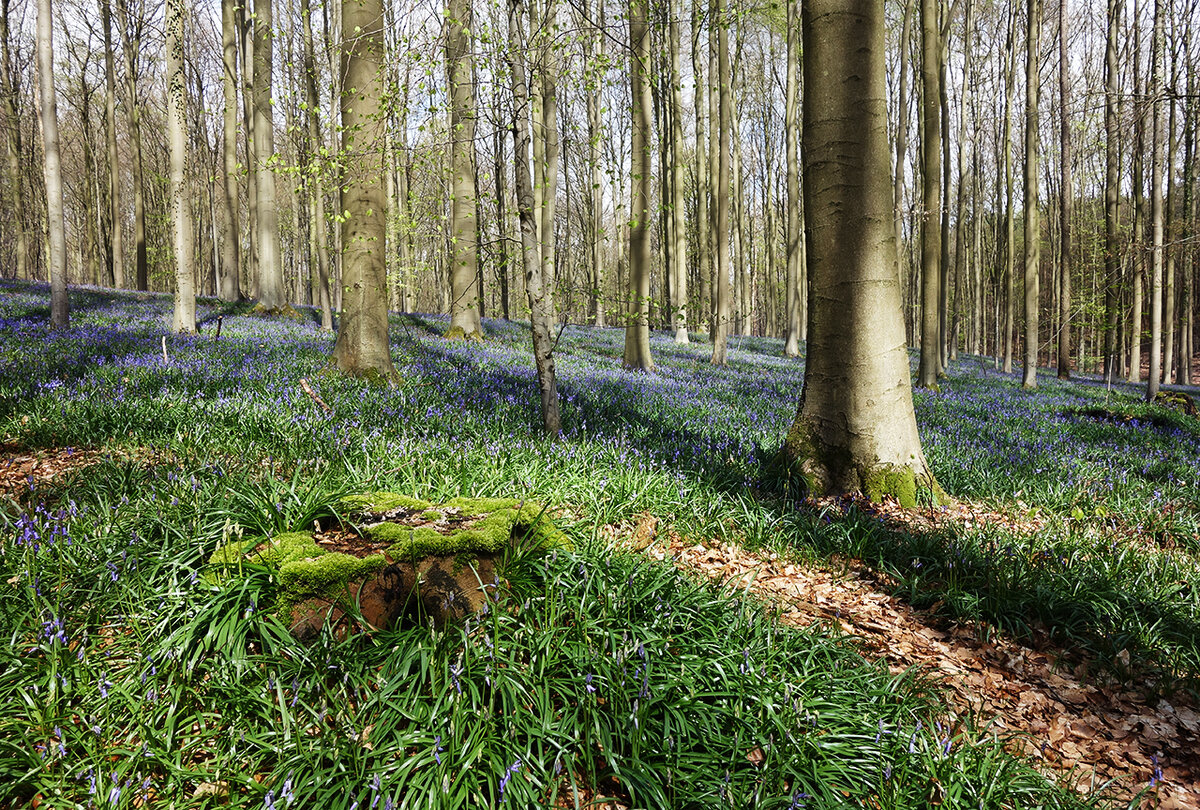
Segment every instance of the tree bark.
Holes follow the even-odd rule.
[[[732,79],[730,67],[726,9],[723,0],[713,0],[713,12],[711,25],[715,27],[717,35],[717,99],[718,117],[713,135],[717,147],[716,192],[713,207],[715,212],[716,280],[716,301],[711,364],[716,365],[727,365],[727,342],[730,325],[730,224],[729,220],[732,122]]]
[[[920,17],[922,37],[921,57],[921,75],[922,83],[921,106],[922,117],[921,144],[922,165],[921,256],[922,289],[921,302],[922,319],[920,359],[917,375],[917,387],[937,390],[940,348],[939,304],[941,297],[941,144],[939,8],[938,0],[920,0]]]
[[[1015,271],[1015,230],[1014,191],[1012,113],[1015,92],[1016,28],[1017,11],[1015,7],[1010,10],[1005,69],[1005,91],[1003,137],[1003,151],[1005,202],[1005,256],[1004,263],[1005,307],[1003,371],[1006,375],[1012,373],[1015,335],[1015,300],[1016,294]]]
[[[802,330],[801,315],[801,289],[800,248],[801,242],[798,137],[798,111],[799,49],[798,0],[785,0],[787,7],[787,43],[785,93],[785,120],[784,124],[787,204],[786,227],[787,251],[785,303],[786,319],[785,356],[795,357],[800,355],[799,342]]]
[[[223,101],[222,136],[223,194],[220,206],[222,224],[225,234],[222,249],[218,296],[225,301],[237,301],[241,296],[241,281],[239,203],[239,170],[237,158],[237,79],[238,75],[237,54],[237,29],[235,0],[222,0],[222,50],[223,78],[222,85]]]
[[[632,299],[632,309],[626,329],[623,364],[625,368],[648,371],[655,369],[649,343],[650,279],[653,258],[651,252],[650,204],[652,192],[651,157],[652,124],[651,120],[652,100],[648,74],[651,68],[650,53],[650,38],[647,21],[649,0],[629,0],[629,26],[631,49],[629,65],[632,109],[631,165],[632,169],[630,225],[630,281],[629,292]]]
[[[69,300],[66,278],[67,274],[62,172],[59,145],[59,134],[54,80],[53,21],[51,0],[38,0],[37,11],[36,35],[39,82],[39,115],[42,133],[47,214],[48,264],[51,302],[50,327],[56,329],[67,327],[69,322]]]
[[[137,88],[140,72],[138,65],[138,55],[140,51],[142,20],[135,21],[130,16],[126,0],[119,0],[118,7],[119,20],[125,68],[126,105],[130,139],[134,151],[133,162],[135,270],[135,285],[137,290],[144,291],[149,289],[145,201],[145,179],[143,144],[141,129],[141,108]],[[136,21],[136,30],[132,29]]]
[[[1163,90],[1164,10],[1162,0],[1155,0],[1151,60],[1150,93],[1151,115],[1151,214],[1150,352],[1146,394],[1147,401],[1153,401],[1160,388],[1162,364],[1163,268],[1164,231],[1163,196],[1163,125],[1162,104]]]
[[[19,92],[18,79],[12,67],[9,24],[10,6],[9,0],[3,0],[0,17],[0,94],[3,100],[3,111],[6,123],[6,167],[8,179],[8,202],[11,207],[14,225],[15,260],[14,275],[20,279],[30,279],[28,236],[25,227],[21,171],[23,156],[20,125],[17,108],[17,100]]]
[[[713,179],[709,171],[709,154],[707,129],[706,125],[709,107],[709,81],[705,80],[702,66],[701,29],[700,23],[703,13],[702,0],[692,0],[692,59],[694,94],[695,132],[694,169],[696,180],[696,217],[697,271],[699,286],[697,321],[701,328],[712,327],[712,280],[710,210],[710,192]]]
[[[275,152],[272,96],[273,86],[273,0],[255,0],[254,41],[253,66],[254,160],[256,184],[256,225],[257,237],[258,307],[267,312],[277,312],[287,305],[282,262],[275,171]]]
[[[315,245],[317,262],[317,294],[321,315],[321,327],[327,330],[333,330],[332,305],[330,286],[330,260],[325,206],[324,175],[325,171],[324,142],[319,119],[320,102],[316,84],[317,71],[309,0],[301,0],[301,10],[304,53],[304,67],[307,129],[314,162],[306,175],[305,184],[308,191],[312,220],[309,225]]]
[[[1060,281],[1060,314],[1059,321],[1057,378],[1070,379],[1072,361],[1071,330],[1072,321],[1071,312],[1072,297],[1071,282],[1073,263],[1072,225],[1073,205],[1072,150],[1070,107],[1070,76],[1068,52],[1068,0],[1059,0],[1059,60],[1060,118],[1060,238],[1061,244]]]
[[[684,205],[684,181],[682,80],[680,66],[680,37],[678,17],[680,12],[677,0],[671,0],[669,31],[671,96],[670,101],[671,137],[671,155],[670,180],[672,204],[670,213],[674,240],[670,254],[672,282],[671,286],[674,332],[675,344],[689,344],[688,323],[688,294],[687,241]]]
[[[896,271],[892,188],[884,72],[886,68],[883,7],[874,0],[810,0],[802,6],[804,61],[804,193],[812,294],[807,364],[800,407],[783,450],[788,469],[801,475],[807,494],[862,493],[876,500],[893,495],[907,508],[942,497],[922,453],[913,409],[898,275]]]
[[[183,0],[166,0],[165,41],[168,96],[168,130],[172,227],[175,275],[174,306],[171,331],[182,333],[194,333],[196,329],[195,300],[195,278],[192,262],[192,219],[186,179],[187,147],[186,103],[186,78],[184,72],[184,15]]]
[[[590,284],[595,326],[602,328],[606,327],[604,255],[605,232],[603,220],[603,174],[601,162],[601,142],[603,135],[603,127],[599,95],[602,85],[605,56],[604,36],[601,27],[604,13],[603,1],[598,6],[597,18],[584,38],[585,58],[589,79],[589,90],[587,96],[588,134],[589,143],[588,160],[591,182],[591,188],[588,196],[589,232],[591,263]]]
[[[343,304],[332,361],[343,374],[394,384],[398,377],[391,359],[388,330],[386,263],[386,199],[384,188],[386,119],[383,114],[385,41],[381,0],[341,0],[341,15],[343,36],[341,78],[341,146],[345,163],[342,179],[341,206],[343,212],[342,233]]]
[[[114,288],[121,289],[126,286],[123,250],[123,231],[121,217],[121,190],[120,186],[121,164],[116,131],[116,92],[111,0],[101,0],[102,31],[104,40],[105,78],[106,85],[105,98],[105,129],[108,164],[108,193],[110,229],[108,261]],[[19,245],[19,252],[25,248]]]
[[[553,296],[544,283],[541,255],[537,239],[532,174],[528,164],[531,142],[529,119],[531,114],[525,65],[525,41],[522,17],[523,0],[509,0],[508,19],[510,77],[513,97],[514,174],[527,294],[531,313],[532,342],[537,371],[544,432],[552,437],[561,434],[561,416],[554,364],[552,330],[555,319]]]
[[[1040,0],[1027,0],[1026,79],[1024,197],[1024,280],[1025,338],[1022,383],[1022,388],[1033,389],[1038,385],[1036,376],[1039,340],[1039,297],[1040,229],[1038,211],[1038,168],[1037,139],[1039,91],[1038,64],[1040,36]]]
[[[483,339],[480,310],[480,289],[478,282],[477,200],[475,193],[475,102],[473,68],[470,41],[473,23],[470,3],[465,0],[449,0],[447,5],[446,60],[450,96],[451,179],[450,264],[450,327],[446,337],[462,339]]]

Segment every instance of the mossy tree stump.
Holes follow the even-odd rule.
[[[567,546],[566,538],[543,513],[542,506],[510,499],[456,498],[439,505],[387,491],[345,497],[336,507],[341,520],[331,520],[314,532],[291,532],[264,539],[233,542],[217,550],[208,563],[217,582],[235,576],[241,564],[263,565],[272,571],[279,585],[272,608],[298,639],[314,637],[327,622],[342,634],[356,630],[360,616],[369,629],[382,630],[408,622],[431,622],[440,627],[479,611],[500,584],[500,560],[507,550],[518,545],[547,548]]]

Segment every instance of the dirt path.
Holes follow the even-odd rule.
[[[750,553],[731,543],[714,546],[691,544],[672,534],[659,538],[645,549],[649,556],[756,593],[779,607],[782,622],[803,627],[819,621],[835,624],[861,641],[865,653],[884,659],[894,671],[917,665],[942,679],[950,703],[959,713],[972,712],[981,721],[991,721],[998,732],[1019,732],[1017,748],[1081,791],[1088,792],[1110,780],[1127,799],[1154,783],[1142,802],[1143,807],[1200,809],[1200,712],[1193,706],[1160,701],[1148,706],[1134,690],[1101,685],[1091,678],[1085,662],[1066,672],[1056,664],[1057,651],[1049,642],[1029,645],[970,626],[953,626],[892,596],[877,574],[860,565],[849,564],[843,573],[828,567],[807,567],[789,563],[771,553]],[[635,547],[655,532],[645,519],[634,533]]]

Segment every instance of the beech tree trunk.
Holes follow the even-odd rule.
[[[689,344],[688,323],[688,274],[686,250],[687,244],[684,204],[684,185],[683,172],[684,166],[682,118],[683,114],[680,56],[679,7],[678,0],[671,0],[669,31],[670,63],[670,84],[671,156],[670,179],[672,206],[670,211],[673,240],[670,254],[671,266],[671,285],[674,334],[675,344]]]
[[[1057,375],[1059,379],[1069,379],[1072,365],[1071,329],[1072,325],[1071,308],[1072,301],[1071,280],[1073,265],[1072,225],[1073,207],[1072,149],[1071,130],[1071,94],[1068,52],[1068,0],[1059,0],[1059,57],[1060,121],[1060,239],[1061,243],[1060,276],[1060,306]]]
[[[1147,401],[1153,401],[1160,388],[1162,368],[1163,262],[1164,237],[1163,190],[1163,124],[1162,105],[1163,89],[1164,11],[1162,0],[1155,0],[1154,11],[1153,38],[1151,49],[1150,101],[1151,107],[1151,159],[1150,163],[1151,183],[1151,275],[1150,298],[1150,351],[1146,395]]]
[[[786,227],[787,253],[785,303],[786,317],[785,356],[795,357],[800,355],[799,342],[803,329],[801,307],[801,241],[798,139],[798,95],[799,49],[798,0],[787,0],[787,43],[785,93],[785,120],[784,124],[787,204]]]
[[[647,21],[648,0],[629,0],[629,26],[631,49],[629,65],[632,108],[631,160],[632,164],[630,227],[630,276],[629,293],[632,307],[626,329],[623,363],[626,369],[653,370],[654,364],[649,345],[650,277],[652,269],[650,211],[652,188],[651,162],[652,146],[652,98],[648,74],[652,65],[650,57],[650,38]]]
[[[138,53],[140,53],[142,21],[131,19],[126,0],[119,0],[118,11],[125,69],[126,107],[130,138],[134,152],[133,162],[135,270],[135,285],[137,290],[144,291],[149,289],[148,266],[148,251],[146,225],[143,141],[141,131],[141,106],[137,89],[140,72],[138,65]]]
[[[3,103],[3,112],[6,124],[6,146],[7,201],[11,208],[14,227],[15,259],[14,274],[17,279],[31,279],[28,254],[28,238],[25,226],[21,170],[23,158],[20,124],[17,111],[17,101],[19,90],[19,80],[12,66],[9,28],[10,0],[3,0],[0,12],[0,93]]]
[[[256,186],[256,216],[258,289],[257,294],[258,305],[266,312],[277,312],[287,305],[282,262],[274,159],[275,155],[272,96],[273,88],[273,0],[255,0],[253,75],[254,156]]]
[[[314,164],[306,175],[305,184],[309,197],[311,220],[309,226],[315,248],[317,263],[317,295],[321,316],[321,327],[327,330],[333,330],[332,305],[330,283],[330,260],[325,205],[324,175],[325,169],[322,151],[324,140],[321,130],[319,116],[320,104],[316,84],[317,73],[311,19],[311,8],[309,0],[301,0],[302,29],[304,50],[304,77],[307,108],[307,127]]]
[[[940,340],[941,260],[941,167],[940,48],[938,0],[920,0],[920,14],[922,38],[921,57],[921,75],[922,81],[921,110],[922,114],[921,147],[922,208],[920,216],[922,292],[921,298],[922,324],[917,386],[937,391],[941,344]]]
[[[716,301],[711,364],[724,366],[727,362],[727,341],[729,333],[731,308],[730,271],[730,194],[732,115],[732,78],[730,67],[726,12],[723,0],[713,0],[713,12],[711,24],[717,31],[717,72],[716,76],[718,117],[714,133],[709,140],[717,146],[716,184],[713,205],[715,212],[716,279]]]
[[[398,377],[390,355],[387,313],[385,155],[386,121],[381,108],[385,93],[384,72],[385,42],[381,0],[341,0],[343,47],[341,78],[341,146],[345,163],[341,183],[343,303],[332,361],[343,374],[394,384]]]
[[[116,134],[116,92],[111,0],[101,0],[102,34],[104,39],[105,79],[105,129],[108,164],[108,195],[110,228],[108,258],[111,277],[115,288],[123,289],[126,285],[123,250],[123,234],[120,180],[121,174],[121,163]],[[19,242],[18,254],[25,248]]]
[[[1039,340],[1039,298],[1040,228],[1038,212],[1038,167],[1037,140],[1039,88],[1038,66],[1040,35],[1040,0],[1027,0],[1026,77],[1024,205],[1024,282],[1025,336],[1022,387],[1028,389],[1037,388],[1036,376]]]
[[[48,258],[48,272],[51,289],[50,328],[55,329],[67,327],[69,322],[69,300],[66,279],[66,253],[62,171],[59,147],[59,134],[54,80],[53,21],[51,0],[37,0],[36,42],[39,82],[39,116],[42,133],[47,214]]]
[[[237,29],[235,0],[222,0],[223,127],[222,136],[223,193],[220,208],[225,237],[222,247],[218,294],[223,301],[237,301],[241,296],[241,280],[239,202],[239,170],[237,158],[237,120],[238,114],[236,85],[238,76],[237,55]]]
[[[874,0],[808,0],[802,7],[804,60],[803,141],[805,211],[812,296],[807,360],[801,404],[784,446],[784,458],[810,495],[862,493],[875,500],[895,496],[906,507],[941,499],[940,491],[924,459],[915,421],[896,263],[890,157],[884,72],[886,68],[883,6]]]
[[[478,283],[477,201],[475,191],[475,104],[473,66],[470,43],[472,27],[471,4],[465,0],[449,0],[447,7],[446,60],[451,99],[450,118],[451,207],[450,236],[450,327],[446,337],[462,339],[483,339],[480,309],[481,290]]]
[[[192,234],[193,226],[186,177],[187,150],[186,99],[186,77],[184,71],[184,0],[166,0],[165,40],[168,98],[168,130],[172,227],[175,274],[174,306],[171,330],[181,333],[194,333],[196,329],[195,300],[195,277],[192,265],[193,251]]]
[[[513,96],[514,174],[522,247],[521,251],[531,316],[532,343],[538,378],[544,431],[552,437],[561,434],[560,408],[554,367],[552,330],[555,319],[553,295],[544,282],[540,248],[537,239],[532,173],[528,163],[531,144],[529,119],[531,115],[525,60],[525,40],[522,16],[523,0],[510,0],[508,10],[509,60],[511,85]]]

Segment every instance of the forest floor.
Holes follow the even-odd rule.
[[[1102,673],[1111,670],[1054,640],[1042,629],[1025,643],[982,623],[957,623],[929,610],[916,609],[896,594],[900,582],[852,558],[826,564],[790,562],[773,551],[748,551],[736,543],[697,542],[670,531],[657,532],[657,519],[647,515],[634,527],[612,527],[612,537],[628,536],[654,560],[670,560],[679,568],[754,594],[773,605],[785,625],[806,626],[821,622],[859,640],[865,655],[885,660],[894,674],[914,666],[932,674],[944,688],[947,701],[962,714],[990,724],[997,735],[1006,736],[1010,749],[1031,758],[1084,795],[1108,783],[1129,797],[1150,783],[1139,807],[1200,809],[1200,706],[1181,693],[1157,697],[1131,683],[1119,683]],[[963,502],[932,514],[857,501],[854,508],[875,514],[893,526],[920,530],[985,523],[1004,523],[1011,531],[1038,531],[1038,521]],[[846,499],[825,499],[814,507],[837,511],[849,504]]]

